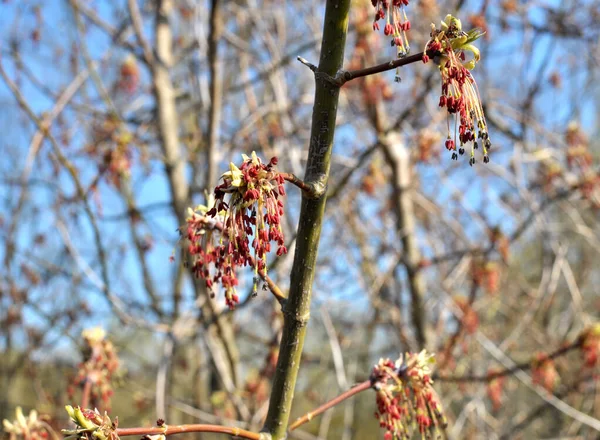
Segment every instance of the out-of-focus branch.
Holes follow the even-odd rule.
[[[147,40],[144,36],[143,31],[143,26],[141,14],[136,0],[128,0],[128,7],[131,20],[135,35],[138,43],[143,51],[145,61],[148,65],[152,65],[154,58],[152,50]]]
[[[534,364],[534,359],[517,364],[509,368],[489,374],[480,376],[468,375],[447,375],[433,374],[432,379],[445,382],[489,382],[500,377],[504,377],[512,375],[519,371],[531,369]],[[577,349],[581,348],[583,342],[583,338],[579,338],[572,343],[558,349],[544,357],[544,360],[553,360],[569,353]]]

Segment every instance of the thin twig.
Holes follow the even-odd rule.
[[[158,435],[162,434],[166,436],[184,433],[201,432],[206,432],[226,434],[244,439],[255,440],[262,440],[268,438],[263,435],[256,433],[236,427],[229,427],[217,425],[203,424],[191,424],[187,425],[168,426],[145,428],[119,428],[114,431],[119,437],[130,436]]]
[[[293,174],[291,173],[280,173],[281,176],[287,181],[291,183],[301,189],[308,197],[313,198],[317,198],[324,194],[319,188],[318,185],[308,183],[302,180]]]
[[[365,390],[369,389],[372,385],[370,380],[366,381],[354,386],[354,387],[331,400],[320,406],[314,410],[305,414],[289,426],[289,431],[292,431],[311,420],[316,416],[335,406],[345,400]]]

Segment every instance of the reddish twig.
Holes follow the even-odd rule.
[[[305,414],[289,426],[289,431],[292,431],[296,429],[300,426],[310,421],[314,417],[335,406],[345,400],[365,390],[369,389],[372,385],[370,380],[366,381],[354,386],[354,387],[331,400],[320,406],[314,410]]]
[[[84,386],[82,391],[81,406],[83,408],[88,408],[89,406],[90,399],[91,393],[92,381],[88,378],[86,378]]]
[[[314,184],[307,183],[291,173],[279,173],[285,180],[291,183],[296,186],[304,192],[308,197],[313,198],[317,198],[324,194],[324,192],[319,190],[318,186]]]
[[[226,434],[236,437],[253,440],[260,440],[261,438],[260,434],[249,431],[239,428],[205,424],[191,424],[189,425],[181,425],[171,426],[165,425],[161,427],[135,428],[118,428],[114,431],[119,437],[130,436],[158,435],[162,434],[166,436],[184,433],[202,432],[206,432]]]
[[[422,61],[425,54],[431,59],[439,53],[432,51],[428,51],[427,53],[423,52],[397,59],[377,65],[360,69],[349,71],[340,71],[334,78],[317,71],[315,66],[300,57],[297,58],[301,63],[309,67],[315,74],[323,78],[327,81],[339,87],[343,86],[345,83],[354,79],[388,71],[403,66],[417,62]]]
[[[397,59],[384,63],[366,68],[342,72],[339,79],[342,81],[340,85],[357,78],[384,72],[406,65],[421,61],[423,60],[424,51],[410,56]],[[432,60],[436,53],[436,52],[427,52],[427,54]]]

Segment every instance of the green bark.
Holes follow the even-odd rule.
[[[326,79],[334,76],[342,67],[347,30],[350,0],[327,0],[319,65],[315,73],[316,86],[308,160],[304,179],[306,183],[321,189],[320,196],[315,198],[303,196],[288,300],[284,307],[284,325],[278,361],[271,394],[269,410],[263,431],[270,433],[274,440],[285,439],[297,378],[310,310],[311,292],[316,266],[317,253],[326,201],[326,193],[324,189],[328,179],[339,95],[339,87]]]

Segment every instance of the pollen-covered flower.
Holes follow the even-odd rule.
[[[384,34],[391,37],[391,45],[396,46],[398,58],[402,58],[408,54],[410,50],[408,39],[406,33],[411,28],[411,24],[405,12],[405,6],[409,5],[409,0],[370,0],[375,8],[375,15],[373,25],[374,30],[380,30],[379,20],[385,20],[384,30]]]
[[[223,183],[216,187],[214,193],[214,207],[201,207],[191,211],[187,221],[187,237],[190,242],[189,251],[193,258],[193,269],[196,275],[204,279],[208,288],[212,289],[215,284],[220,283],[225,290],[226,303],[232,310],[239,301],[236,290],[238,283],[236,272],[237,267],[250,266],[254,268],[254,289],[256,293],[259,276],[266,274],[267,255],[271,250],[271,242],[275,243],[278,256],[287,253],[280,221],[284,211],[281,196],[285,196],[284,177],[274,170],[278,158],[272,158],[268,164],[263,164],[253,151],[251,157],[243,155],[243,163],[239,168],[231,162],[229,171],[222,175]],[[214,230],[220,230],[219,241],[215,240]]]
[[[431,438],[439,433],[439,426],[445,426],[447,422],[438,397],[432,386],[431,371],[431,365],[435,362],[432,355],[424,350],[417,354],[409,353],[399,358],[395,363],[389,359],[381,359],[374,367],[370,377],[372,385],[376,392],[377,410],[375,414],[379,421],[380,425],[386,432],[384,438],[388,440],[395,440],[411,438],[412,433],[416,426],[422,438]]]
[[[450,118],[448,118],[448,135],[445,143],[446,149],[452,152],[452,160],[465,153],[465,145],[471,143],[470,166],[475,163],[475,150],[481,146],[484,164],[489,162],[488,150],[492,147],[477,85],[471,72],[480,58],[480,52],[472,43],[484,34],[481,30],[476,29],[468,32],[463,32],[460,20],[448,14],[438,30],[433,23],[430,38],[426,46],[425,53],[436,52],[435,62],[439,64],[439,68],[442,78],[442,90],[438,106],[446,108],[448,115],[456,115],[453,132],[450,125]],[[426,64],[429,60],[429,55],[424,55],[423,60]],[[471,59],[467,60],[467,53],[472,55]],[[459,143],[457,147],[457,138]]]

